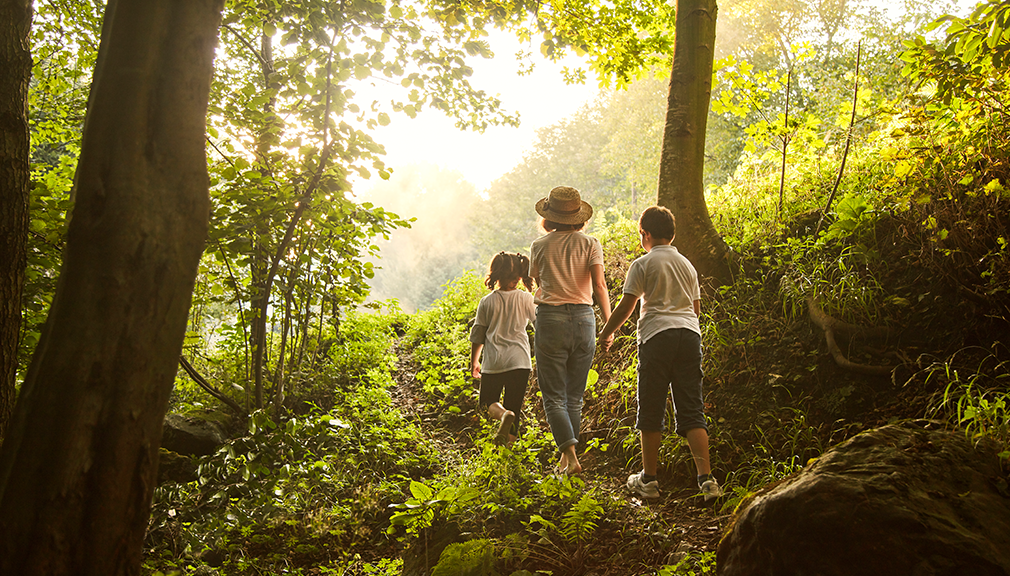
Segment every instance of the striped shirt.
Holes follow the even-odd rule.
[[[530,276],[537,280],[538,287],[534,296],[535,304],[559,305],[568,304],[593,304],[593,296],[591,266],[596,264],[603,265],[603,251],[599,240],[580,231],[553,231],[539,238],[532,243],[530,251]]]

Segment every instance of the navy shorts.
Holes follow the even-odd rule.
[[[702,352],[700,335],[691,329],[677,328],[660,332],[639,346],[637,429],[650,432],[663,431],[665,426],[666,400],[672,388],[677,435],[685,436],[687,431],[698,428],[707,429],[702,391]]]

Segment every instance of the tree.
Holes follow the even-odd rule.
[[[555,186],[562,184],[572,185],[580,189],[583,198],[601,213],[623,195],[629,202],[624,202],[621,209],[630,205],[630,194],[618,179],[603,173],[604,148],[610,140],[600,124],[601,102],[584,107],[570,117],[537,131],[537,136],[532,149],[525,154],[521,163],[492,183],[487,192],[487,201],[478,203],[480,207],[471,218],[472,237],[477,245],[482,267],[490,256],[500,251],[528,251],[531,242],[540,234],[534,204]]]
[[[207,226],[208,184],[204,146],[206,108],[221,4],[218,0],[112,0],[106,8],[102,38],[74,189],[75,203],[58,288],[44,332],[30,364],[0,456],[0,573],[26,575],[137,574],[156,474],[162,422],[178,362],[191,294]]]
[[[677,31],[671,75],[659,178],[658,203],[669,208],[677,220],[677,235],[675,244],[694,264],[702,276],[709,277],[720,283],[731,283],[730,250],[713,226],[704,196],[704,175],[705,141],[713,66],[717,4],[715,0],[678,0]]]
[[[26,249],[28,226],[29,179],[29,139],[27,101],[28,85],[32,62],[28,46],[28,40],[31,18],[31,0],[1,0],[0,5],[0,443],[2,443],[14,403],[18,358],[18,348],[21,325],[21,299],[27,258]]]
[[[286,301],[307,313],[290,317],[300,335],[313,310],[328,308],[335,324],[341,309],[363,302],[374,267],[367,259],[379,250],[374,240],[406,222],[378,206],[356,201],[352,192],[354,178],[390,177],[380,158],[384,150],[366,131],[389,123],[398,112],[412,117],[429,107],[455,117],[460,125],[481,129],[489,124],[516,121],[502,110],[498,100],[470,85],[468,58],[491,56],[478,22],[468,22],[455,4],[313,0],[299,3],[234,2],[225,12],[222,39],[223,60],[216,73],[211,100],[212,218],[208,256],[219,264],[207,267],[206,283],[227,288],[229,304],[235,307],[247,357],[245,368],[234,377],[246,391],[248,407],[259,408],[275,397],[282,359],[269,322],[280,320],[280,339],[290,353],[304,347],[287,345],[283,330]],[[389,83],[402,89],[391,102],[369,98],[369,83]],[[317,275],[322,280],[311,290],[289,291],[294,286],[309,286]]]

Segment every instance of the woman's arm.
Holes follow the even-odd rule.
[[[601,308],[601,313],[604,323],[610,320],[611,313],[611,308],[609,298],[609,293],[605,282],[604,269],[603,264],[595,264],[590,267],[593,289],[594,298]]]

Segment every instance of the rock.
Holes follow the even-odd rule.
[[[936,423],[917,421],[887,426],[858,435],[832,449],[795,476],[758,494],[747,508],[739,512],[719,547],[717,558],[718,574],[724,576],[763,575],[785,576],[816,575],[820,576],[935,575],[1010,576],[1010,497],[1007,492],[1007,475],[1001,469],[996,447],[988,443],[976,447],[960,432],[941,431]]]
[[[167,482],[186,483],[194,481],[198,479],[197,470],[197,464],[193,458],[173,452],[162,447],[159,452],[158,483],[162,484]]]
[[[217,423],[206,420],[174,414],[169,414],[165,416],[161,447],[183,455],[200,456],[212,454],[226,441],[226,437]]]

